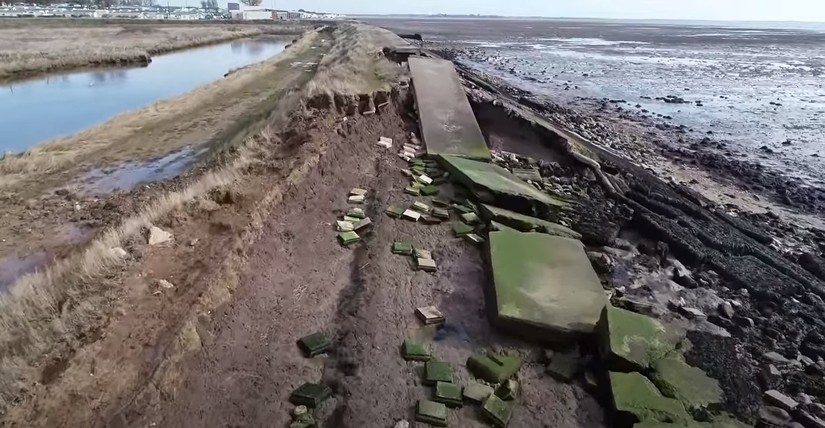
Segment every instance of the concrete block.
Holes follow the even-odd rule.
[[[339,234],[338,238],[340,243],[345,246],[348,246],[359,241],[361,237],[357,233],[353,231],[343,232]]]
[[[423,215],[421,218],[422,222],[429,225],[433,225],[442,223],[441,219],[436,217],[427,215]]]
[[[346,232],[353,231],[354,229],[354,224],[348,221],[337,221],[337,231],[342,232]]]
[[[404,211],[402,216],[406,219],[416,222],[421,218],[421,214],[413,210],[407,209]]]
[[[365,196],[363,195],[351,195],[353,196],[349,196],[348,201],[349,203],[354,204],[361,204],[365,201]]]
[[[323,333],[319,332],[299,339],[298,344],[306,357],[313,357],[327,352],[331,347],[331,341],[329,337]]]
[[[385,211],[385,213],[391,217],[396,218],[400,218],[406,210],[407,209],[395,206],[389,206]]]
[[[447,426],[447,409],[444,404],[426,400],[419,400],[416,405],[416,410],[415,419],[416,421],[436,426],[443,427]]]
[[[420,196],[421,193],[419,188],[413,187],[414,186],[409,186],[404,189],[404,193],[415,196]]]
[[[432,196],[436,195],[440,193],[440,189],[437,186],[433,185],[428,185],[426,186],[425,186],[420,189],[420,193],[425,196]]]
[[[323,384],[305,383],[293,392],[290,397],[290,402],[296,405],[304,405],[313,408],[317,406],[332,395],[331,389],[327,386]]]
[[[437,382],[434,390],[433,401],[442,403],[451,408],[461,407],[463,406],[462,393],[462,387],[456,384],[444,382]]]
[[[450,214],[447,210],[440,208],[434,208],[432,212],[433,217],[435,217],[443,220],[447,220],[450,218]]]
[[[354,188],[349,192],[349,196],[365,196],[368,192],[366,189],[358,188]]]
[[[437,324],[443,323],[445,319],[444,315],[437,308],[433,306],[429,306],[425,307],[421,307],[416,309],[416,314],[419,319],[426,325]]]
[[[468,234],[473,233],[475,229],[473,226],[468,225],[464,223],[460,223],[456,222],[457,223],[453,223],[453,231],[457,237],[461,237]]]
[[[707,410],[716,411],[721,410],[722,396],[723,392],[716,380],[709,377],[700,369],[688,365],[678,353],[671,354],[653,363],[654,372],[651,379],[664,396],[679,400],[687,410]]]
[[[463,390],[463,397],[468,400],[477,403],[481,403],[487,399],[494,391],[492,387],[471,380]]]
[[[424,203],[417,201],[412,204],[411,208],[415,210],[425,214],[429,214],[432,208],[428,205]]]
[[[611,398],[614,407],[620,420],[625,423],[629,422],[654,421],[662,423],[688,424],[692,419],[680,402],[674,399],[664,397],[648,379],[639,373],[627,373],[609,372]]]
[[[354,230],[358,232],[362,232],[372,227],[372,223],[371,219],[367,217],[367,218],[362,219],[357,223],[354,226]]]
[[[580,234],[566,227],[552,222],[521,214],[490,205],[482,204],[479,209],[482,218],[488,221],[494,221],[514,229],[524,232],[538,232],[575,239],[582,239]]]
[[[477,214],[473,212],[469,212],[471,213],[465,213],[461,215],[461,218],[463,222],[469,225],[474,225],[472,226],[479,224],[481,221]]]
[[[417,269],[427,272],[434,272],[438,269],[435,261],[431,259],[421,258],[417,258],[416,263]]]
[[[346,216],[355,218],[359,218],[362,219],[366,217],[365,213],[363,209],[359,207],[355,207],[357,208],[351,208],[346,214]]]
[[[490,383],[500,383],[512,377],[517,373],[521,366],[521,362],[520,358],[514,355],[510,356],[490,355],[472,355],[467,362],[467,368],[476,377]]]
[[[519,383],[514,379],[508,379],[500,384],[494,393],[503,400],[507,401],[511,401],[516,399],[518,395]]]
[[[598,341],[600,353],[609,370],[626,372],[637,371],[647,371],[657,361],[663,358],[675,349],[683,337],[668,330],[658,321],[650,317],[614,307],[608,304],[603,310],[598,327]]]
[[[426,185],[428,185],[432,184],[433,181],[434,180],[425,174],[422,174],[416,178],[418,181]]]
[[[474,233],[469,233],[471,234],[464,235],[464,238],[471,243],[476,245],[481,244],[485,242],[484,238]]]
[[[427,385],[436,385],[437,382],[453,383],[453,375],[452,370],[448,363],[439,361],[430,361],[425,364],[424,383]]]
[[[416,342],[410,340],[406,340],[402,346],[402,355],[406,361],[421,361],[425,362],[431,360],[431,356],[430,352],[424,344]]]
[[[353,225],[359,222],[360,220],[360,219],[356,217],[353,217],[346,215],[343,217],[343,221],[345,221],[353,224]]]
[[[394,254],[409,255],[413,255],[413,246],[409,243],[401,241],[397,241],[393,243],[392,251]]]
[[[512,409],[511,405],[501,399],[494,394],[491,394],[485,401],[482,408],[483,413],[493,424],[496,428],[506,428],[512,416]]]
[[[419,258],[428,259],[433,259],[432,252],[428,250],[417,247],[414,248],[414,253],[415,257]]]
[[[769,404],[773,405],[789,412],[793,412],[798,406],[798,403],[794,400],[786,395],[776,390],[769,390],[764,393],[764,400]]]

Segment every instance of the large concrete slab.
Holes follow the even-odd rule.
[[[494,306],[498,324],[517,333],[549,342],[563,342],[593,332],[606,302],[603,289],[580,242],[572,239],[538,233],[525,233],[507,230],[489,233],[489,261],[493,275]]]
[[[540,232],[552,235],[576,239],[581,239],[582,235],[564,226],[555,223],[524,215],[487,204],[482,204],[480,207],[481,215],[488,221],[495,221],[520,231],[525,232]]]
[[[411,56],[409,63],[417,106],[421,124],[423,139],[428,155],[452,155],[483,160],[491,160],[491,155],[453,64],[444,60]]]
[[[508,208],[513,211],[532,216],[536,215],[548,218],[555,218],[555,214],[559,211],[569,208],[569,204],[546,193],[534,187],[520,179],[507,170],[497,165],[454,156],[440,156],[441,163],[460,183],[469,188],[481,202]]]

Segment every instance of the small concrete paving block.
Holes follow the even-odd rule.
[[[426,400],[418,400],[416,407],[415,421],[425,423],[430,425],[443,427],[447,426],[447,409],[444,404]]]
[[[427,272],[434,272],[437,270],[437,266],[434,260],[430,259],[422,258],[416,258],[416,265],[418,269]]]
[[[428,214],[431,210],[431,207],[426,204],[425,204],[421,202],[417,201],[412,204],[411,208],[416,210],[422,213]]]
[[[462,387],[456,384],[444,382],[437,382],[435,388],[433,399],[434,401],[442,403],[452,408],[463,406],[462,393]]]
[[[480,223],[480,219],[476,213],[472,212],[468,213],[465,213],[461,215],[462,221],[467,224],[470,225],[476,225]]]
[[[783,394],[776,390],[769,390],[764,393],[764,400],[770,404],[783,409],[789,412],[794,411],[798,407],[798,403],[793,399]]]
[[[457,222],[453,224],[453,231],[457,237],[461,237],[474,232],[474,227],[463,223]]]
[[[321,403],[332,395],[332,391],[328,386],[323,384],[305,383],[293,392],[290,397],[290,402],[296,405],[304,405],[308,407],[316,407]]]
[[[360,232],[369,228],[372,226],[372,222],[370,218],[369,219],[368,217],[361,220],[357,223],[355,224],[354,229],[355,230]]]
[[[440,208],[433,208],[432,215],[432,216],[437,218],[439,219],[446,220],[450,218],[449,210],[448,212],[447,210]]]
[[[448,363],[439,361],[430,361],[425,364],[424,383],[426,385],[435,385],[439,382],[453,383],[453,373],[451,368]]]
[[[404,192],[410,195],[416,196],[420,196],[420,189],[412,186],[409,186],[404,189]]]
[[[365,195],[353,195],[348,198],[348,202],[351,203],[355,204],[359,204],[363,203],[365,199]]]
[[[471,380],[463,390],[463,397],[469,400],[477,403],[481,403],[485,401],[488,397],[494,393],[494,391],[492,387]]]
[[[504,428],[508,425],[512,415],[512,409],[510,405],[493,394],[486,399],[482,408],[484,414],[497,428]]]
[[[423,215],[421,219],[423,223],[430,225],[440,224],[442,223],[442,219],[432,216],[427,215]]]
[[[497,396],[506,401],[511,401],[516,399],[518,392],[519,385],[517,381],[513,379],[508,379],[499,385],[495,392]]]
[[[331,347],[331,341],[329,337],[323,333],[319,332],[299,339],[298,344],[306,357],[312,357],[327,352]]]
[[[444,208],[448,208],[452,205],[449,202],[442,199],[434,199],[433,198],[432,203],[435,207]]]
[[[463,236],[468,241],[474,244],[480,244],[485,242],[484,238],[474,233],[471,233]]]
[[[436,186],[432,185],[428,185],[426,186],[425,186],[420,189],[420,193],[425,196],[432,196],[436,195],[440,193],[440,189]]]
[[[391,217],[396,218],[400,218],[403,214],[405,210],[405,208],[403,208],[395,206],[389,206],[385,211],[385,213]]]
[[[412,244],[405,242],[401,241],[397,241],[393,243],[392,251],[394,254],[409,255],[413,255],[413,248]]]
[[[366,217],[365,213],[363,209],[359,207],[349,209],[345,216],[347,216],[355,218],[360,218],[362,219]]]
[[[414,253],[415,257],[419,258],[428,259],[433,259],[431,251],[426,250],[419,248],[414,248]]]
[[[352,217],[348,215],[346,215],[343,217],[343,221],[349,222],[355,224],[359,222],[360,220],[360,219],[356,217]]]
[[[352,196],[365,196],[368,192],[367,190],[359,188],[354,188],[350,191],[349,195]]]
[[[402,346],[402,352],[403,358],[407,361],[419,361],[426,362],[431,360],[431,355],[429,351],[425,345],[421,343],[409,340],[405,340]]]
[[[353,231],[343,232],[339,234],[339,240],[342,245],[347,246],[359,241],[361,237],[357,233]]]
[[[403,212],[403,217],[409,220],[417,222],[421,217],[421,214],[413,210],[407,209]]]
[[[421,321],[426,325],[437,324],[442,323],[446,320],[444,316],[435,306],[428,306],[426,307],[421,307],[416,309],[416,314]]]
[[[343,232],[354,231],[354,224],[348,221],[337,221],[337,229],[339,232]]]
[[[452,207],[456,210],[462,214],[466,214],[471,213],[474,211],[472,209],[462,204],[451,204]]]
[[[521,367],[521,361],[519,357],[514,355],[509,356],[493,355],[472,355],[468,360],[466,365],[470,372],[478,378],[491,383],[500,383],[514,376]]]
[[[432,184],[433,180],[433,179],[426,175],[423,174],[419,176],[418,175],[417,180],[420,182],[424,184],[428,185]]]

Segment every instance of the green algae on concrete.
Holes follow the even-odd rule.
[[[657,361],[661,359],[674,350],[681,339],[679,335],[667,330],[660,322],[650,317],[615,307],[608,304],[602,312],[598,328],[599,344],[600,352],[609,370],[626,372],[647,370]]]
[[[462,395],[462,387],[453,383],[441,382],[437,382],[434,390],[433,401],[442,403],[452,408],[463,406]]]
[[[718,410],[722,402],[722,391],[717,380],[709,377],[702,370],[687,364],[679,353],[673,353],[653,363],[654,372],[651,379],[664,396],[679,400],[689,410],[694,409],[698,410],[703,409]]]
[[[403,343],[402,350],[403,357],[407,361],[420,361],[425,362],[430,360],[431,356],[430,352],[424,344],[408,340]]]
[[[550,214],[569,208],[568,203],[537,189],[498,165],[471,160],[453,156],[441,156],[440,160],[455,178],[459,182],[470,189],[473,194],[483,203],[494,203],[525,214]]]
[[[447,407],[443,404],[428,400],[419,400],[416,405],[416,410],[415,419],[416,421],[436,426],[447,426]]]
[[[504,428],[508,425],[510,420],[512,417],[512,406],[495,395],[493,394],[488,397],[485,401],[482,408],[484,414],[497,428]]]
[[[459,222],[455,222],[457,223],[453,223],[453,230],[456,236],[459,237],[469,234],[474,232],[475,228],[472,226]]]
[[[496,231],[489,234],[489,260],[493,274],[494,302],[491,307],[495,308],[499,325],[506,328],[510,327],[515,333],[549,342],[559,342],[593,332],[606,301],[602,286],[580,242],[571,239],[538,233],[526,233],[507,231]]]
[[[712,421],[708,422],[688,421],[680,423],[665,423],[654,421],[645,421],[637,423],[632,428],[752,428],[752,426],[739,421],[728,414],[722,414],[720,415],[714,415]]]
[[[677,423],[685,424],[692,419],[679,401],[665,397],[657,390],[654,384],[644,376],[638,373],[631,373],[609,372],[611,398],[615,409],[621,418],[638,422],[647,421],[656,421],[662,423]]]
[[[463,397],[473,402],[480,403],[486,400],[490,395],[494,393],[494,389],[490,386],[473,381],[470,381],[467,385],[463,390]]]
[[[448,363],[439,361],[430,361],[425,364],[424,383],[428,385],[434,385],[438,382],[442,382],[453,383],[453,375],[452,370]]]
[[[521,367],[521,361],[519,357],[514,355],[508,355],[504,356],[498,355],[473,355],[467,359],[467,368],[478,378],[491,383],[500,383],[510,378],[516,374]]]
[[[514,229],[524,232],[538,232],[575,239],[581,239],[581,235],[573,230],[561,225],[548,221],[528,216],[483,203],[480,207],[481,215],[488,221],[494,221]]]

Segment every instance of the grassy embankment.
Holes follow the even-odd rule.
[[[127,159],[159,153],[183,146],[190,137],[223,135],[224,140],[231,137],[220,131],[230,129],[236,122],[228,123],[222,128],[181,134],[181,129],[196,128],[210,122],[204,116],[224,117],[227,109],[238,105],[238,96],[256,94],[237,115],[257,110],[258,119],[246,131],[263,125],[260,131],[231,148],[214,169],[205,173],[182,190],[161,194],[136,215],[122,219],[120,224],[99,234],[85,249],[39,273],[22,278],[13,285],[9,294],[0,297],[0,410],[7,408],[16,399],[22,385],[30,383],[42,367],[46,355],[74,355],[77,348],[84,345],[90,325],[101,328],[99,323],[119,305],[126,291],[119,287],[117,272],[128,262],[112,251],[162,217],[219,187],[236,186],[243,188],[249,168],[262,158],[261,151],[277,148],[278,133],[289,114],[300,110],[301,100],[321,93],[355,95],[390,89],[399,69],[376,54],[389,43],[389,33],[371,27],[344,26],[335,30],[309,33],[280,56],[261,64],[244,69],[220,81],[186,95],[114,119],[108,123],[80,135],[41,146],[24,155],[0,160],[0,180],[21,191],[43,181],[48,182],[79,160],[97,158]],[[296,63],[317,64],[312,70],[295,67]],[[256,233],[245,231],[240,240],[252,240]],[[226,140],[212,142],[226,148]],[[269,195],[259,195],[262,200],[274,200]],[[261,203],[259,209],[267,210],[267,204]],[[249,227],[261,227],[254,220]]]
[[[177,50],[221,42],[239,38],[252,37],[268,34],[278,35],[299,34],[312,27],[310,23],[280,24],[243,24],[211,23],[189,24],[153,22],[86,20],[24,20],[2,20],[3,26],[0,30],[0,81],[16,79],[57,71],[88,67],[111,66],[146,63],[151,56]]]

